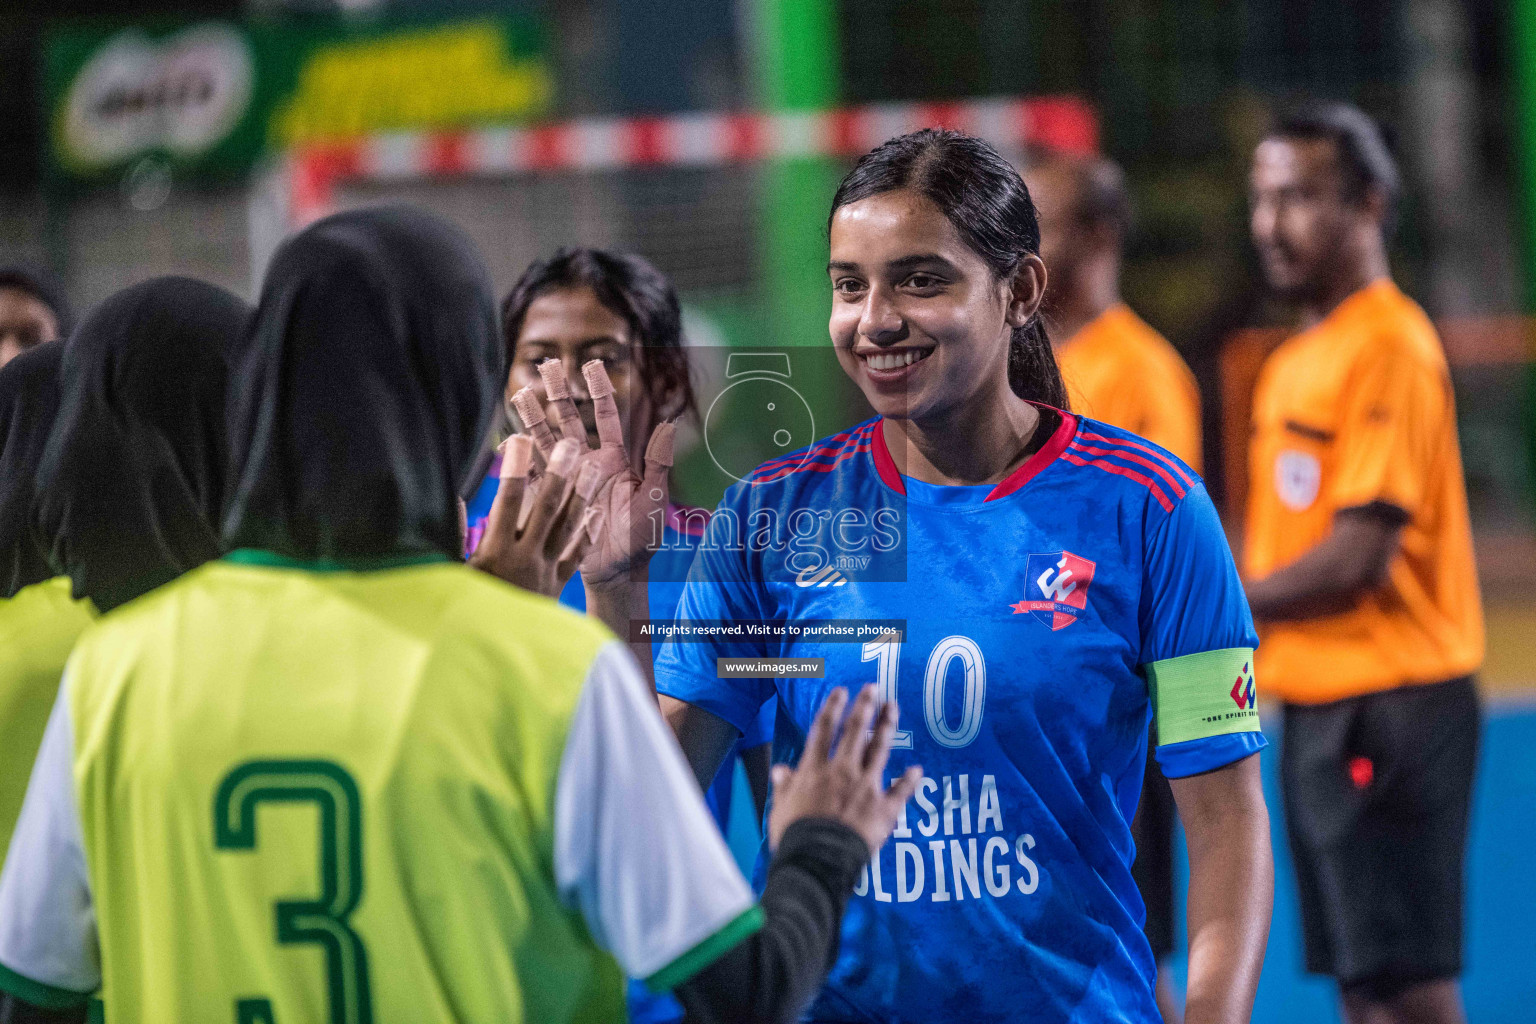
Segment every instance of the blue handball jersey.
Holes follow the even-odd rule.
[[[1262,749],[1250,662],[1257,635],[1217,516],[1199,478],[1176,457],[1129,432],[1063,413],[1048,442],[1002,484],[982,487],[934,487],[898,474],[877,419],[763,467],[728,491],[709,525],[677,613],[694,635],[665,645],[657,670],[659,689],[746,728],[766,703],[778,707],[774,760],[794,762],[813,717],[832,687],[876,683],[904,709],[888,776],[920,763],[926,776],[886,845],[868,867],[849,906],[838,960],[808,1019],[822,1021],[1156,1021],[1153,959],[1141,929],[1145,911],[1131,873],[1134,850],[1129,826],[1141,788],[1149,724],[1156,708],[1159,763],[1171,778],[1218,768]],[[718,678],[717,657],[824,658],[825,678]]]

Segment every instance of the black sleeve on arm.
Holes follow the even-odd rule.
[[[0,992],[0,1024],[85,1024],[88,1012],[86,1006],[60,1010],[49,1010],[40,1008],[19,999],[5,992]]]
[[[869,849],[860,835],[838,821],[817,819],[797,821],[787,829],[771,864],[760,904],[765,916],[765,926],[673,991],[685,1009],[685,1024],[791,1024],[819,990],[837,955],[839,930],[848,899],[862,867],[869,861]]]

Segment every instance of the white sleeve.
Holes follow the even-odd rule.
[[[56,1009],[80,1004],[101,985],[97,935],[73,780],[73,742],[65,679],[61,685],[44,734],[0,878],[0,987],[32,1005]]]
[[[602,649],[589,670],[563,754],[555,797],[554,869],[563,900],[581,912],[596,942],[613,954],[629,977],[645,979],[653,989],[669,989],[697,972],[762,925],[761,912],[710,815],[692,775],[629,651],[615,640]]]

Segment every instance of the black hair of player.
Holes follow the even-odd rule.
[[[634,254],[585,247],[559,249],[550,257],[532,262],[502,302],[502,327],[508,368],[512,364],[516,346],[529,308],[536,299],[551,291],[589,287],[601,304],[627,323],[637,344],[642,386],[659,418],[666,419],[688,416],[697,421],[699,414],[683,338],[680,302],[669,278],[645,258]]]
[[[1019,172],[986,141],[960,132],[928,128],[891,139],[863,156],[837,187],[827,225],[840,207],[885,193],[908,188],[936,204],[969,247],[987,264],[998,280],[1011,279],[1025,255],[1039,255],[1040,232],[1035,205]],[[1037,312],[1030,321],[1012,332],[1008,358],[1008,379],[1013,392],[1026,400],[1066,410],[1069,399],[1042,318]]]
[[[1401,176],[1387,132],[1379,122],[1352,104],[1315,100],[1278,116],[1266,138],[1324,141],[1332,144],[1346,199],[1356,204],[1363,203],[1371,190],[1379,191],[1384,201],[1383,231],[1388,232],[1394,227],[1401,186]]]

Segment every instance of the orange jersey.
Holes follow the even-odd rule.
[[[1440,681],[1474,672],[1484,657],[1484,630],[1449,372],[1436,332],[1421,308],[1385,279],[1355,292],[1317,325],[1281,345],[1264,364],[1254,395],[1245,558],[1246,573],[1259,578],[1289,565],[1329,535],[1336,512],[1380,502],[1395,506],[1409,515],[1385,586],[1365,594],[1348,612],[1320,618],[1263,624],[1256,669],[1262,687],[1287,701],[1317,704],[1413,683]]]
[[[1056,352],[1074,411],[1143,436],[1168,450],[1199,472],[1202,455],[1199,394],[1194,376],[1172,345],[1122,303],[1111,307],[1082,328]]]

